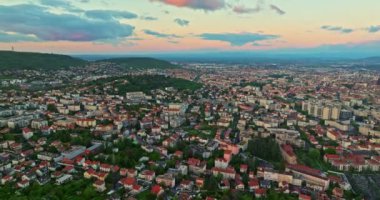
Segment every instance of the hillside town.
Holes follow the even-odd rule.
[[[83,68],[72,68],[53,71],[47,70],[9,70],[0,72],[0,198],[10,199],[26,194],[41,199],[71,199],[75,196],[85,199],[295,199],[303,200],[321,199],[379,199],[380,192],[380,73],[375,71],[322,68],[307,69],[301,66],[269,67],[198,63],[185,63],[181,69],[156,69],[122,70],[111,63],[95,63]]]

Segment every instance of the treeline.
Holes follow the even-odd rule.
[[[111,62],[119,65],[124,68],[131,69],[166,69],[179,68],[179,66],[177,66],[167,61],[152,58],[142,57],[132,57],[128,58],[117,58],[102,60],[99,61],[102,62]]]

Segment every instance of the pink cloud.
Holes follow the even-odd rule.
[[[186,7],[195,9],[212,10],[217,10],[225,7],[226,2],[224,1],[226,0],[152,0],[150,1],[156,2],[160,2],[171,5],[179,7]]]

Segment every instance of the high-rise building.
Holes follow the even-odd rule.
[[[340,108],[338,107],[333,107],[331,113],[331,119],[335,120],[339,120],[340,116]]]
[[[317,117],[322,117],[323,110],[324,106],[322,105],[316,105],[315,107],[315,111],[314,116]]]
[[[341,110],[340,113],[340,119],[343,120],[347,120],[351,118],[353,114],[352,111],[346,110]]]
[[[302,102],[302,110],[307,111],[309,115],[311,115],[315,117],[321,118],[325,120],[331,120],[329,119],[335,120],[339,120],[341,115],[341,110],[340,105],[333,102],[317,101],[304,101],[306,102]]]
[[[304,111],[308,111],[309,109],[309,102],[303,101],[302,104],[302,110]]]
[[[327,120],[331,119],[331,115],[332,111],[331,107],[326,106],[323,108],[322,119]]]

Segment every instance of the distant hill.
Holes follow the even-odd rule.
[[[51,70],[72,67],[83,66],[89,62],[79,58],[77,58],[65,55],[53,54],[40,53],[22,52],[4,51],[0,51],[0,70],[19,69],[42,69]],[[111,62],[119,65],[125,68],[140,69],[166,69],[177,68],[178,66],[166,61],[152,58],[144,57],[129,57],[125,58],[116,58],[100,60],[95,62]]]
[[[167,61],[153,58],[143,57],[131,57],[127,58],[117,58],[107,59],[96,61],[99,62],[109,62],[117,64],[125,68],[140,69],[168,69],[179,68],[178,66],[171,63]]]
[[[44,69],[48,70],[53,69],[66,68],[72,66],[82,66],[86,64],[86,61],[78,58],[74,58],[66,55],[51,54],[37,53],[22,52],[4,51],[0,51],[0,70],[15,69]]]
[[[374,64],[380,64],[380,57],[366,57],[368,58],[358,59],[356,61],[367,63]]]

